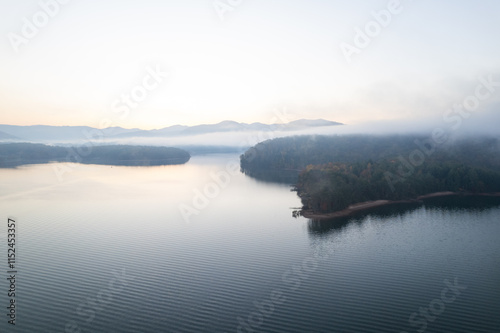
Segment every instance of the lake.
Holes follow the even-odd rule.
[[[301,206],[300,201],[289,185],[256,180],[238,172],[238,155],[195,156],[185,165],[145,167],[114,167],[100,165],[52,164],[23,166],[16,169],[1,169],[0,210],[4,224],[1,230],[2,276],[0,282],[1,332],[290,332],[468,332],[500,332],[500,198],[435,198],[422,205],[395,205],[378,208],[353,217],[324,222],[292,217],[292,211]],[[8,322],[7,226],[8,217],[16,222],[16,331]]]

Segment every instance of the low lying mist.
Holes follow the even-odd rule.
[[[442,131],[451,139],[467,136],[499,136],[500,113],[492,109],[474,113],[461,110],[455,111],[451,109],[435,116],[422,119],[415,117],[411,120],[385,120],[335,126],[313,127],[306,129],[292,131],[288,130],[272,131],[235,131],[210,133],[195,135],[183,135],[164,137],[129,137],[125,138],[109,137],[102,134],[107,132],[96,129],[94,134],[90,140],[82,134],[81,140],[41,140],[36,142],[52,145],[62,146],[97,145],[137,145],[183,147],[197,147],[190,150],[211,152],[236,151],[242,151],[263,141],[276,138],[301,135],[351,135],[355,134],[370,135],[418,135],[431,136],[434,131]],[[20,142],[15,140],[3,140],[3,142]],[[202,147],[212,147],[211,151]]]
[[[355,124],[349,125],[320,127],[297,131],[278,131],[230,132],[204,134],[200,135],[163,138],[157,137],[147,138],[143,137],[131,138],[120,140],[102,140],[108,143],[136,145],[188,146],[216,146],[237,147],[243,150],[258,143],[269,139],[299,135],[347,135],[354,134],[377,135],[431,135],[436,130],[442,130],[451,138],[457,138],[463,136],[500,136],[500,112],[489,112],[470,114],[468,118],[458,113],[454,113],[418,120],[390,120]]]

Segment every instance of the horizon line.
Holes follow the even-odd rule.
[[[293,123],[293,122],[306,120],[307,121],[326,121],[334,123],[338,125],[345,125],[347,124],[336,121],[326,119],[322,118],[311,119],[307,118],[299,118],[301,119],[292,120],[288,122],[281,122],[269,124],[257,121],[252,123],[240,122],[226,119],[215,123],[200,123],[196,125],[187,125],[179,124],[169,125],[164,127],[147,129],[146,130],[155,130],[159,130],[175,126],[191,127],[207,125],[217,125],[222,123],[229,122],[240,124],[244,124],[248,125],[259,124],[271,126],[274,125],[281,125]],[[41,126],[52,127],[87,127],[97,129],[120,128],[124,129],[133,130],[135,129],[140,130],[145,130],[139,127],[134,127],[130,128],[119,126],[110,126],[101,128],[87,125],[52,125],[40,124],[24,125],[10,124],[0,123],[0,126],[6,126],[29,127]]]

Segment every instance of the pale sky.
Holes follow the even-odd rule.
[[[270,123],[276,119],[274,111],[286,109],[292,120],[300,118],[320,118],[352,124],[367,121],[440,117],[449,108],[473,93],[481,78],[491,75],[500,82],[500,1],[420,0],[383,1],[375,0],[190,0],[0,0],[0,123],[19,125],[72,125],[137,127],[147,129],[164,127],[177,124],[192,125],[228,120]],[[477,113],[500,106],[498,92],[482,102]],[[340,46],[348,44],[358,49],[347,58]],[[359,37],[355,40],[357,27],[372,36]],[[373,12],[378,13],[380,23],[376,23]]]

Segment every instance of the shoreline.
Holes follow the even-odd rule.
[[[447,192],[437,192],[419,196],[415,199],[401,200],[379,200],[362,202],[350,205],[345,209],[338,211],[326,213],[317,213],[309,210],[301,211],[301,216],[310,219],[321,220],[338,218],[339,217],[346,217],[359,212],[374,208],[393,204],[410,203],[422,203],[424,199],[436,197],[459,195],[464,196],[485,196],[500,197],[500,192],[484,193],[479,193],[457,192],[445,191]]]

